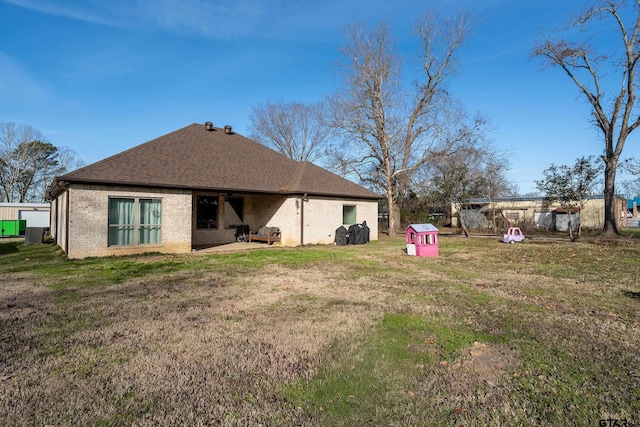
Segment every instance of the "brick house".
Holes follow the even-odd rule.
[[[62,176],[57,177],[48,189],[47,199],[51,201],[51,234],[70,258],[132,254],[148,252],[187,253],[196,247],[234,242],[238,225],[247,225],[252,231],[264,226],[280,227],[281,244],[287,246],[332,243],[335,230],[342,225],[366,222],[370,229],[371,240],[378,240],[378,194],[308,162],[298,162],[233,132],[229,126],[218,128],[208,122],[204,125],[193,124]]]

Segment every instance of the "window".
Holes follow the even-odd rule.
[[[196,196],[196,229],[218,228],[218,196]]]
[[[351,224],[356,224],[356,206],[354,205],[343,205],[343,223],[344,225]]]
[[[162,217],[161,204],[161,199],[131,198],[109,198],[109,222],[108,245],[111,246],[134,245],[157,244],[161,243],[161,221]]]
[[[158,199],[139,199],[139,225],[138,244],[157,244],[161,243],[161,201]]]

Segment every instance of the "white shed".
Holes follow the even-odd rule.
[[[27,222],[26,227],[50,227],[50,203],[0,203],[0,220],[26,220]]]

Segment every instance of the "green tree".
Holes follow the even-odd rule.
[[[14,123],[0,123],[0,200],[10,202],[32,202],[44,200],[46,188],[55,176],[62,174],[69,170],[79,167],[82,163],[74,151],[65,147],[59,148],[44,140],[43,134],[30,125],[18,125]]]
[[[27,201],[30,195],[33,195],[37,182],[42,182],[49,171],[58,169],[58,149],[52,144],[47,142],[37,141],[24,142],[19,145],[14,153],[15,158],[21,159],[21,172],[17,181],[16,189],[18,196],[18,202],[23,203]]]
[[[577,235],[574,239],[573,233],[572,214],[577,209],[582,210],[585,198],[590,194],[593,188],[594,182],[601,171],[596,159],[592,156],[584,157],[578,158],[573,166],[561,165],[558,166],[553,164],[548,168],[543,171],[544,179],[536,182],[538,189],[545,194],[548,199],[552,202],[558,202],[567,213],[568,217],[568,222],[569,234],[571,241],[579,238],[581,234],[582,228],[580,221],[578,224],[578,231]]]

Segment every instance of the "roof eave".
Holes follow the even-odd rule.
[[[376,194],[366,195],[341,194],[321,192],[312,192],[299,190],[293,191],[289,190],[285,191],[274,191],[244,188],[192,186],[163,183],[121,181],[94,179],[75,179],[67,177],[64,181],[59,178],[57,182],[66,183],[66,188],[58,193],[52,195],[52,199],[56,198],[59,194],[68,188],[68,184],[91,184],[115,186],[136,187],[159,188],[182,189],[196,191],[236,192],[241,193],[266,194],[279,194],[288,196],[295,195],[304,194],[316,196],[371,200],[379,200],[385,197]]]
[[[46,191],[45,196],[45,201],[52,201],[54,200],[68,189],[68,182],[63,180],[57,177],[49,186]]]

